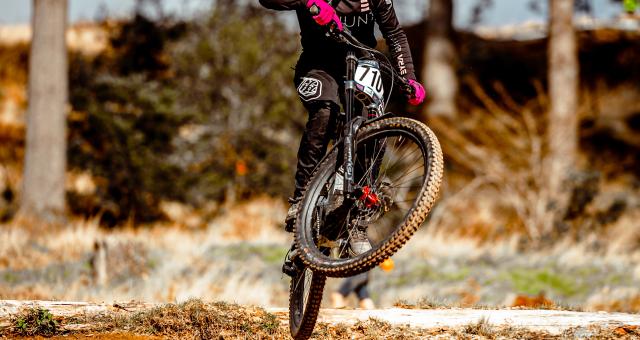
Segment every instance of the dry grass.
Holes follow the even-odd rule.
[[[569,211],[558,211],[550,192],[546,167],[548,160],[545,140],[547,99],[540,83],[534,83],[539,97],[525,105],[518,104],[500,83],[493,84],[494,97],[489,96],[474,78],[466,78],[465,85],[474,93],[476,102],[467,106],[455,122],[435,117],[429,123],[440,139],[449,167],[447,174],[445,193],[433,213],[430,224],[440,230],[485,242],[494,242],[516,236],[522,241],[520,245],[549,246],[565,236],[582,243],[590,231],[603,235],[618,225],[625,225],[625,235],[633,234],[631,247],[627,238],[619,233],[609,233],[610,238],[600,241],[600,247],[610,243],[623,242],[627,250],[632,247],[638,250],[640,229],[635,216],[640,210],[640,192],[633,187],[633,176],[618,169],[614,177],[606,161],[589,162],[606,156],[592,155],[593,150],[584,150],[579,156],[582,170],[575,172],[567,183],[567,191],[570,196]],[[607,100],[605,93],[596,93],[579,108],[580,117],[587,117],[591,106]]]
[[[516,104],[501,86],[496,87],[508,109],[500,105],[485,92],[475,80],[470,78],[466,82],[483,106],[473,106],[461,124],[452,124],[446,121],[435,119],[431,123],[441,140],[447,157],[451,162],[470,174],[473,179],[449,178],[450,184],[461,189],[451,193],[442,200],[439,213],[434,218],[434,225],[447,229],[454,226],[459,233],[485,240],[516,233],[522,233],[533,239],[539,238],[550,229],[550,213],[545,209],[549,199],[547,185],[544,175],[544,157],[542,127],[542,121],[533,117],[540,116],[540,103],[526,107]],[[453,214],[459,218],[451,218]]]
[[[611,311],[631,313],[640,313],[640,290],[629,287],[613,288],[607,287],[603,287],[600,291],[590,297],[588,301],[585,304],[587,310],[594,311]]]
[[[54,318],[44,310],[25,310],[14,317],[12,326],[4,329],[0,329],[0,336],[60,336],[60,338],[77,338],[88,337],[100,339],[104,338],[133,339],[159,338],[168,339],[211,339],[215,338],[236,339],[261,339],[268,338],[283,339],[289,337],[287,325],[275,315],[267,312],[262,309],[222,303],[204,303],[199,300],[191,300],[181,304],[170,304],[143,311],[133,313],[124,311],[91,315],[79,318]],[[606,328],[594,326],[569,329],[561,334],[552,334],[520,328],[491,325],[486,318],[455,328],[444,327],[429,329],[425,329],[393,324],[372,318],[351,325],[319,323],[312,336],[313,339],[445,339],[503,339],[507,338],[530,339],[563,339],[567,338],[624,339],[638,338],[638,326],[621,326]]]
[[[185,301],[192,297],[257,305],[282,305],[286,303],[288,282],[280,272],[279,267],[289,245],[289,236],[280,229],[280,222],[284,219],[285,204],[279,200],[263,197],[228,208],[225,214],[207,223],[207,228],[194,229],[173,225],[126,228],[111,231],[100,228],[95,220],[70,222],[67,226],[49,229],[14,221],[0,226],[0,299],[43,299],[105,301],[136,299],[151,302],[166,302]],[[106,258],[101,268],[96,244],[102,244]],[[100,268],[106,269],[106,280],[99,276]],[[247,226],[254,232],[243,233]]]
[[[252,308],[222,303],[216,303],[206,304],[198,300],[191,300],[181,304],[170,304],[144,311],[132,313],[125,312],[90,315],[80,318],[59,318],[55,321],[48,311],[38,309],[26,310],[13,318],[12,326],[7,329],[0,330],[0,335],[44,336],[78,334],[92,334],[122,332],[130,334],[159,336],[163,338],[174,339],[182,338],[211,339],[220,337],[245,338],[255,339],[268,337],[285,338],[288,332],[275,315],[269,313],[260,308]]]
[[[195,297],[211,301],[221,301],[260,306],[287,306],[288,278],[280,273],[280,265],[289,243],[288,235],[280,231],[274,211],[285,207],[281,201],[271,205],[266,198],[241,205],[203,230],[178,227],[160,227],[118,230],[110,232],[98,228],[94,222],[74,222],[66,229],[50,234],[33,234],[14,225],[0,228],[0,299],[44,299],[94,301],[122,301],[133,300],[164,303],[185,301]],[[513,306],[518,295],[527,299],[526,305],[535,305],[541,289],[548,293],[544,298],[556,305],[589,310],[637,311],[633,296],[640,295],[637,283],[640,279],[640,252],[604,253],[591,251],[589,243],[562,242],[544,251],[521,253],[517,243],[511,239],[490,243],[484,243],[428,229],[420,232],[393,258],[397,266],[392,272],[372,271],[370,290],[378,307],[392,306],[399,298],[418,308],[434,308],[500,306]],[[96,276],[94,244],[98,239],[106,242],[108,279],[103,285]],[[255,233],[251,241],[242,241],[231,232],[253,219],[266,229],[263,235]],[[339,280],[329,280],[325,291],[337,289]]]
[[[59,331],[58,321],[54,320],[53,315],[47,310],[39,308],[35,308],[26,310],[12,318],[12,326],[8,333],[17,334],[24,336],[32,336],[36,335],[49,336],[56,335]]]

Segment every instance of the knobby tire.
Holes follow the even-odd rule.
[[[289,320],[290,332],[293,339],[300,340],[306,340],[312,335],[321,304],[326,277],[320,273],[315,273],[306,267],[291,279],[289,302]]]
[[[375,142],[378,135],[393,131],[412,140],[422,154],[425,169],[422,187],[416,191],[416,197],[399,225],[379,244],[363,254],[347,258],[334,259],[322,254],[327,252],[316,244],[317,239],[314,235],[313,227],[310,222],[316,208],[314,204],[318,198],[329,177],[335,172],[338,165],[342,163],[340,147],[334,148],[316,168],[309,181],[303,197],[296,221],[294,234],[297,247],[301,250],[301,259],[307,268],[318,274],[322,274],[329,277],[349,277],[369,270],[394,254],[403,246],[425,221],[438,196],[443,174],[443,159],[441,147],[434,133],[424,124],[418,121],[403,117],[392,117],[371,122],[364,125],[357,132],[356,145],[360,145]]]

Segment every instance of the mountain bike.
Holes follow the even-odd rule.
[[[437,198],[443,174],[443,158],[441,148],[435,135],[424,123],[405,117],[398,117],[384,111],[391,94],[385,96],[385,77],[391,91],[396,84],[403,92],[412,94],[413,89],[395,70],[385,55],[359,42],[347,29],[340,31],[332,27],[326,34],[349,47],[346,57],[346,76],[344,86],[344,111],[340,114],[337,138],[325,156],[314,169],[302,198],[294,226],[295,254],[293,261],[298,269],[291,279],[289,302],[290,331],[294,339],[306,339],[311,336],[318,315],[326,277],[348,277],[367,271],[393,255],[404,245],[423,223]],[[366,237],[369,246],[361,250],[354,246],[357,235]]]

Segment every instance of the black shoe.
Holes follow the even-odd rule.
[[[297,249],[294,244],[288,252],[285,258],[285,260],[282,266],[282,272],[287,275],[293,278],[301,271],[303,267],[299,258],[299,253]]]

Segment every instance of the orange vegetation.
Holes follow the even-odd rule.
[[[517,295],[511,307],[541,308],[546,308],[553,307],[554,303],[545,297],[544,293],[542,292],[538,295],[533,297],[525,295]]]

